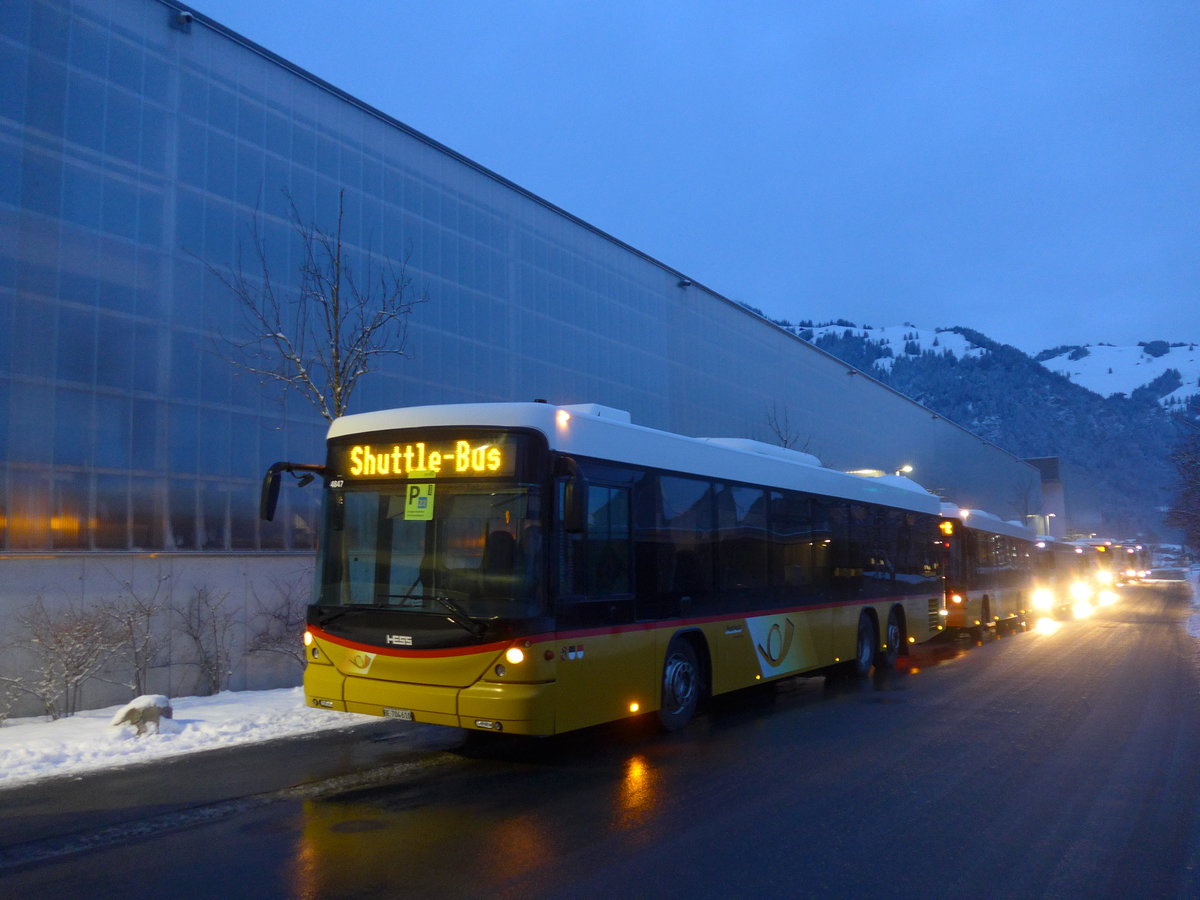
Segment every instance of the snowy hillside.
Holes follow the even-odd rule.
[[[830,324],[810,327],[798,327],[791,329],[809,342],[818,343],[825,339],[848,337],[865,340],[879,345],[886,353],[875,360],[874,366],[883,371],[890,371],[896,357],[903,355],[919,355],[924,352],[939,354],[950,354],[960,359],[979,357],[989,352],[974,344],[964,336],[955,332],[919,328],[911,324],[878,327],[868,326],[852,326],[845,324]]]
[[[1168,344],[1163,341],[1153,341],[1134,346],[1093,345],[1057,348],[1045,351],[1035,358],[1047,368],[1065,375],[1078,384],[1105,397],[1120,393],[1132,396],[1135,391],[1153,386],[1154,393],[1168,410],[1183,410],[1189,398],[1200,395],[1200,344]]]
[[[1169,412],[1183,412],[1192,398],[1200,399],[1200,344],[1168,343],[1164,341],[1149,341],[1134,346],[1086,345],[1056,347],[1037,354],[1034,360],[1050,371],[1063,375],[1079,386],[1106,398],[1120,393],[1130,397],[1141,396],[1156,400]],[[974,343],[965,335],[954,331],[920,328],[910,324],[891,326],[859,326],[840,320],[836,323],[785,325],[791,331],[873,374],[885,376],[892,371],[897,359],[925,354],[949,355],[961,360],[985,356],[991,351]],[[843,354],[847,342],[873,347],[867,356]]]
[[[870,375],[942,416],[1021,458],[1058,457],[1088,477],[1096,497],[1103,499],[1097,509],[1101,530],[1125,534],[1158,534],[1163,527],[1161,510],[1169,503],[1175,472],[1169,461],[1179,430],[1171,415],[1184,412],[1183,399],[1192,396],[1191,414],[1200,417],[1199,355],[1191,346],[1155,341],[1126,350],[1109,347],[1060,347],[1032,356],[966,327],[930,330],[908,324],[888,327],[861,326],[842,320],[831,323],[777,323],[825,352]],[[1083,374],[1093,372],[1098,380],[1087,382]]]

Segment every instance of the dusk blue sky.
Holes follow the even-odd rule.
[[[1030,352],[1072,342],[1200,341],[1200,2],[1185,0],[986,2],[982,0],[818,0],[771,2],[521,0],[517,2],[331,0],[205,0],[195,8],[298,65],[725,296],[755,306],[772,317],[940,327],[964,325]]]

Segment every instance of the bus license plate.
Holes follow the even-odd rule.
[[[392,708],[385,707],[383,710],[384,717],[393,718],[408,721],[413,721],[413,710]]]

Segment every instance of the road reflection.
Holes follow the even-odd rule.
[[[898,672],[909,675],[916,675],[926,669],[952,662],[965,656],[968,651],[967,643],[960,641],[937,641],[911,647],[908,655],[897,660],[895,667]],[[973,642],[971,646],[980,646],[982,642]]]
[[[659,799],[658,794],[660,786],[658,774],[645,755],[636,753],[626,760],[622,781],[618,784],[617,805],[615,821],[616,827],[623,830],[641,829],[650,819]],[[648,839],[653,834],[648,831],[641,831],[642,835]]]
[[[477,891],[505,897],[537,887],[538,873],[557,872],[601,839],[621,854],[645,849],[661,839],[663,823],[671,821],[682,799],[691,795],[696,766],[705,771],[739,769],[746,741],[764,740],[790,746],[795,736],[786,718],[852,699],[875,703],[903,703],[912,676],[966,657],[975,647],[974,641],[946,639],[912,647],[909,654],[865,681],[846,677],[790,679],[715,698],[708,713],[683,733],[663,735],[650,715],[546,739],[464,733],[458,746],[433,752],[408,773],[299,804],[288,875],[292,896],[304,898],[446,894],[449,885],[467,896],[478,872]]]

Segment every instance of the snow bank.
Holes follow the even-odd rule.
[[[11,719],[0,728],[0,789],[48,777],[81,774],[101,769],[140,763],[212,749],[241,745],[378,721],[372,717],[315,709],[305,706],[301,687],[269,691],[247,692],[225,692],[209,697],[171,699],[175,719],[165,720],[162,734],[148,733],[139,738],[131,727],[110,725],[120,707],[84,711],[72,717],[53,721],[43,718]]]

